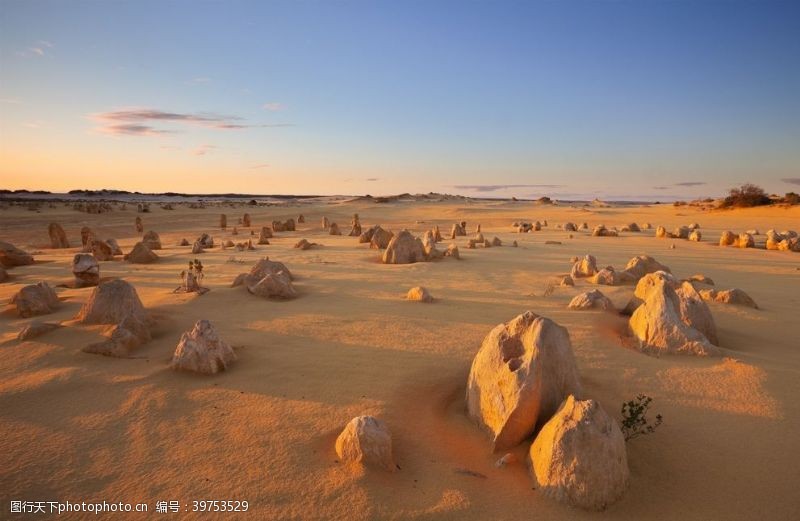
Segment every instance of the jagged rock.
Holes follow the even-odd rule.
[[[607,229],[604,225],[600,224],[595,227],[592,233],[592,236],[603,237],[611,237],[618,236],[618,233],[614,230]]]
[[[257,262],[248,274],[244,277],[243,282],[249,292],[260,297],[288,299],[296,297],[297,293],[291,282],[293,278],[291,273],[282,262],[270,261],[267,257]]]
[[[244,213],[243,217],[242,218],[242,225],[245,227],[250,227],[251,225],[251,218],[249,214],[250,213]]]
[[[80,287],[85,286],[94,286],[98,284],[100,279],[100,266],[95,256],[85,253],[79,253],[74,256],[73,261],[72,271],[76,281],[76,285]]]
[[[191,331],[183,333],[175,351],[171,363],[171,369],[189,371],[205,374],[214,374],[226,370],[231,363],[236,360],[236,356],[231,346],[219,338],[217,331],[208,320],[198,320]]]
[[[392,238],[382,256],[382,262],[385,264],[406,264],[425,261],[426,259],[424,248],[420,239],[415,237],[407,230],[403,230]]]
[[[721,354],[719,349],[711,343],[707,337],[698,330],[685,323],[681,314],[681,300],[664,271],[648,275],[640,280],[635,293],[643,302],[634,311],[629,321],[629,325],[635,337],[640,340],[640,349],[662,353],[692,354],[704,356]]]
[[[715,285],[714,281],[710,278],[702,274],[696,274],[689,277],[688,281],[694,284],[695,283],[703,284],[713,286]]]
[[[444,256],[449,257],[451,257],[455,259],[460,259],[460,256],[458,248],[456,244],[450,244],[444,253]]]
[[[356,237],[361,236],[362,230],[358,214],[356,212],[353,216],[351,223],[351,229],[347,236],[352,236]]]
[[[410,289],[407,294],[406,299],[412,301],[419,301],[428,303],[433,302],[433,298],[429,291],[425,287],[419,286]]]
[[[51,223],[48,228],[48,232],[51,243],[51,247],[55,249],[68,248],[70,247],[69,243],[67,239],[66,234],[63,228],[57,223]]]
[[[140,216],[137,216],[135,220],[135,228],[138,234],[143,232],[143,224],[142,220]]]
[[[17,340],[24,341],[32,339],[52,331],[61,327],[59,323],[41,322],[37,321],[27,325],[18,333]]]
[[[198,241],[197,241],[193,244],[192,249],[192,254],[199,254],[204,253],[204,250],[202,244]]]
[[[296,226],[295,222],[293,218],[288,218],[285,223],[284,226],[286,231],[296,231]]]
[[[141,242],[151,250],[155,250],[162,249],[162,247],[159,235],[155,231],[150,231],[146,232]]]
[[[485,242],[485,239],[482,233],[477,233],[473,240],[477,243],[480,244]]]
[[[435,225],[432,231],[433,231],[433,235],[435,243],[436,242],[441,242],[443,239],[438,225]]]
[[[158,261],[158,255],[151,251],[149,247],[143,242],[136,243],[131,252],[124,256],[125,260],[131,263],[138,264],[146,264]]]
[[[689,229],[691,230],[695,230],[700,229],[700,225],[696,222],[689,225],[688,226]]]
[[[696,242],[700,242],[702,238],[702,236],[701,232],[697,230],[693,230],[689,235],[688,239],[691,241]]]
[[[590,277],[598,272],[595,257],[587,254],[581,259],[575,262],[570,273],[573,278],[581,278]]]
[[[494,237],[491,242],[491,246],[496,247],[502,246],[502,242],[498,237]]]
[[[592,309],[598,309],[606,311],[614,311],[614,304],[600,291],[596,289],[578,295],[573,298],[568,305],[569,309],[579,310]]]
[[[466,236],[466,232],[465,227],[458,223],[454,223],[451,229],[451,239],[455,239],[458,236]]]
[[[329,235],[342,235],[337,223],[336,224],[335,222],[330,224],[329,229]]]
[[[323,230],[327,230],[330,226],[330,222],[328,218],[326,217],[322,217],[321,224]]]
[[[641,232],[641,229],[637,223],[630,223],[624,228],[627,228],[627,231],[632,232]]]
[[[723,231],[719,243],[720,246],[731,246],[737,243],[737,238],[732,232],[728,231]]]
[[[629,260],[624,271],[633,277],[634,281],[637,281],[647,274],[662,271],[669,273],[671,273],[670,268],[660,263],[652,257],[647,255],[638,255]]]
[[[564,224],[563,229],[566,231],[574,232],[577,231],[577,227],[574,223],[570,222],[568,222]]]
[[[33,264],[34,261],[33,256],[9,243],[8,242],[0,241],[0,265],[6,268]]]
[[[681,320],[687,325],[696,329],[701,333],[714,345],[719,345],[716,325],[710,310],[708,306],[690,282],[684,282],[675,290],[680,300],[680,312]]]
[[[625,439],[617,423],[593,400],[578,400],[573,396],[569,396],[550,420],[544,425],[531,446],[529,453],[530,468],[538,491],[546,496],[569,505],[590,510],[603,510],[622,496],[628,485],[629,475]]]
[[[305,223],[305,218],[303,214],[301,214],[298,216],[297,223]]]
[[[373,231],[372,237],[370,243],[370,247],[373,249],[383,249],[387,248],[389,244],[394,237],[393,233],[384,229],[377,225]]]
[[[667,238],[668,236],[667,232],[665,228],[665,227],[659,225],[656,229],[655,236],[658,238]]]
[[[498,325],[488,334],[473,361],[467,385],[466,398],[469,416],[493,435],[494,451],[514,447],[532,434],[537,424],[549,419],[569,394],[581,395],[581,386],[567,330],[551,320],[527,311],[507,323]]]
[[[581,225],[581,229],[586,230],[588,230],[588,226],[589,227],[587,222],[583,222]]]
[[[559,286],[566,287],[570,287],[574,286],[574,282],[573,278],[569,275],[563,275],[559,280]]]
[[[59,307],[60,302],[56,293],[46,282],[38,282],[40,283],[25,286],[18,291],[11,299],[11,304],[15,305],[17,312],[20,317],[27,318],[32,316],[52,313]]]
[[[594,284],[614,286],[624,284],[633,284],[638,279],[626,271],[616,272],[612,266],[609,266],[598,271],[596,274],[589,278],[589,282]]]
[[[371,467],[380,468],[393,473],[397,468],[392,453],[392,440],[390,431],[384,422],[372,416],[360,416],[352,419],[336,439],[335,446],[336,453],[343,463],[361,464]]]
[[[755,301],[743,290],[736,288],[728,290],[701,290],[700,294],[703,299],[726,304],[730,304],[744,306],[759,309]]]

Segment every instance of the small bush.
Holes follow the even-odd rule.
[[[763,189],[753,184],[747,183],[738,188],[734,188],[729,191],[729,195],[725,198],[722,204],[723,207],[732,207],[741,208],[752,207],[771,204],[771,200]]]
[[[794,192],[787,192],[783,198],[783,202],[787,204],[794,205],[800,204],[800,195]]]
[[[649,423],[646,417],[652,398],[643,394],[639,394],[634,400],[622,403],[622,431],[626,441],[641,435],[651,434],[661,425],[663,418],[661,414],[656,414],[656,421],[652,424]]]

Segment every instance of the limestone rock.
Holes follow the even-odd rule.
[[[38,282],[40,283],[24,286],[12,297],[11,302],[16,308],[17,312],[20,317],[27,318],[33,316],[47,314],[54,312],[59,306],[60,302],[56,293],[46,282]]]
[[[108,239],[104,242],[111,248],[112,254],[112,255],[116,256],[117,255],[123,255],[123,253],[116,239],[110,238],[112,239]]]
[[[755,245],[754,239],[752,235],[748,233],[743,233],[739,235],[735,245],[740,248],[753,248]]]
[[[704,290],[700,292],[704,300],[712,300],[719,303],[737,305],[759,309],[757,304],[755,302],[747,293],[742,290],[737,288],[726,290]]]
[[[197,241],[193,244],[192,249],[192,254],[200,254],[204,252],[204,250],[202,244],[198,241]]]
[[[311,243],[305,239],[301,239],[301,240],[297,242],[294,246],[294,248],[302,250],[308,250],[317,245],[316,243]]]
[[[202,249],[209,249],[214,247],[214,241],[212,237],[207,233],[203,233],[196,241]]]
[[[142,233],[143,231],[143,224],[142,220],[140,216],[135,217],[135,228],[138,233]]]
[[[93,255],[85,253],[79,253],[74,256],[73,260],[72,271],[76,281],[76,285],[80,287],[85,286],[95,286],[99,283],[100,277],[100,267],[98,261]]]
[[[720,238],[719,245],[722,246],[731,246],[737,243],[737,237],[733,233],[729,231],[723,231]]]
[[[382,262],[385,264],[406,264],[425,261],[426,259],[424,248],[420,239],[415,237],[407,230],[403,230],[392,238],[382,256]]]
[[[407,294],[406,299],[412,301],[417,301],[429,303],[434,300],[431,294],[426,288],[421,286],[417,286],[410,289]]]
[[[566,231],[574,232],[577,231],[577,226],[574,224],[576,223],[568,222],[564,224],[563,229]]]
[[[0,265],[6,268],[33,264],[34,261],[33,256],[9,243],[8,242],[0,241]]]
[[[389,244],[394,237],[393,233],[384,229],[377,225],[373,231],[370,243],[370,247],[373,249],[383,249],[387,248]]]
[[[587,254],[581,259],[575,262],[571,271],[571,276],[574,278],[581,278],[590,277],[598,271],[595,257]]]
[[[214,326],[207,320],[198,320],[191,331],[183,333],[175,351],[171,363],[171,369],[190,371],[205,374],[214,374],[226,370],[231,363],[236,360],[236,356],[232,348],[228,343],[221,340]]]
[[[86,249],[91,243],[94,237],[94,233],[92,231],[89,227],[84,226],[81,230],[81,237],[82,247],[84,248],[84,252],[89,252]]]
[[[159,235],[154,231],[149,231],[143,236],[142,243],[146,246],[151,250],[155,250],[162,249],[162,247]]]
[[[660,263],[652,257],[647,255],[639,255],[629,260],[624,271],[631,275],[635,281],[637,281],[647,274],[662,271],[669,273],[671,272],[670,268]]]
[[[708,306],[691,283],[687,281],[682,283],[675,291],[679,298],[680,302],[680,313],[681,319],[684,323],[700,332],[714,345],[719,345],[717,329],[710,310]]]
[[[689,234],[688,239],[691,241],[696,242],[700,242],[702,238],[702,236],[701,232],[697,230],[694,230]]]
[[[138,264],[146,264],[158,261],[158,255],[151,251],[149,247],[143,242],[136,243],[131,252],[124,256],[125,260],[131,263]]]
[[[359,464],[382,469],[393,473],[397,468],[393,458],[391,433],[384,422],[372,416],[360,416],[352,419],[336,439],[335,446],[336,453],[342,462]]]
[[[301,214],[298,216],[297,223],[305,223],[305,218],[303,214]]]
[[[667,238],[668,236],[665,227],[659,225],[659,226],[656,227],[656,231],[655,234],[656,238]]]
[[[69,243],[67,239],[66,234],[63,228],[57,223],[51,223],[48,228],[48,232],[51,243],[51,247],[55,249],[68,248],[70,247]]]
[[[692,354],[704,356],[721,354],[719,349],[711,343],[707,337],[698,330],[685,323],[681,315],[681,300],[667,278],[654,276],[664,272],[658,272],[642,279],[637,286],[637,297],[642,298],[643,302],[633,313],[629,321],[630,327],[635,337],[639,339],[641,350],[673,354]]]
[[[690,228],[686,226],[680,226],[673,231],[672,237],[682,239],[688,239],[691,232]]]
[[[243,217],[242,218],[242,225],[245,227],[250,227],[251,225],[251,218],[249,213],[244,213]]]
[[[0,264],[0,283],[4,282],[8,280],[8,276],[7,272],[4,267]]]
[[[444,253],[444,256],[449,257],[451,257],[455,259],[460,259],[460,256],[458,248],[456,244],[450,244]]]
[[[251,270],[243,280],[244,284],[249,292],[260,297],[288,299],[296,297],[297,293],[292,283],[293,278],[291,272],[280,262],[271,261],[267,258],[259,261]]]
[[[573,287],[574,285],[574,281],[571,275],[565,275],[559,278],[559,286],[564,287]]]
[[[325,230],[329,229],[330,225],[330,222],[328,218],[326,217],[322,217],[321,224],[321,225],[324,231]]]
[[[551,320],[527,311],[507,323],[498,325],[487,335],[473,361],[467,385],[466,398],[469,416],[493,435],[494,451],[514,447],[532,434],[537,424],[548,420],[567,396],[573,394],[580,396],[581,386],[567,330]]]
[[[226,214],[220,214],[219,227],[224,231],[227,227],[227,218]]]
[[[114,259],[114,253],[110,245],[104,241],[98,239],[92,238],[89,246],[91,252],[95,258],[99,261],[109,261]]]
[[[573,396],[569,396],[554,415],[543,427],[532,444],[529,453],[530,468],[538,491],[546,496],[569,505],[590,510],[603,510],[622,496],[628,486],[629,472],[624,436],[616,422],[593,400],[578,400]]]
[[[61,327],[59,323],[43,322],[36,321],[25,326],[17,335],[17,340],[24,341],[32,339],[52,331]]]
[[[337,223],[336,224],[335,222],[330,224],[329,229],[329,234],[332,235],[342,235]]]
[[[598,309],[606,311],[614,311],[614,306],[610,299],[603,294],[600,290],[595,289],[590,291],[579,294],[572,299],[568,305],[569,309],[579,310],[594,309]]]

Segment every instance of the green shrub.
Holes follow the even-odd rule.
[[[646,417],[652,398],[643,394],[640,394],[633,400],[623,403],[621,412],[623,418],[621,427],[626,441],[641,435],[651,434],[661,425],[663,418],[661,414],[657,414],[653,424],[650,425]]]

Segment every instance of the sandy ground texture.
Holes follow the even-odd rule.
[[[71,282],[71,258],[80,249],[50,250],[46,225],[61,222],[72,244],[80,245],[80,228],[88,224],[100,238],[116,238],[126,253],[140,237],[134,230],[135,208],[93,216],[60,206],[35,213],[18,207],[0,210],[0,238],[35,253],[35,265],[9,269],[10,280],[0,285],[0,472],[1,518],[9,517],[9,500],[147,502],[153,511],[156,501],[239,500],[250,502],[247,514],[171,514],[163,518],[244,519],[800,519],[800,444],[800,257],[797,253],[718,247],[720,231],[800,229],[800,207],[711,212],[669,205],[600,208],[539,205],[528,202],[467,201],[370,203],[321,201],[312,205],[161,210],[141,215],[147,230],[157,230],[164,245],[158,264],[134,265],[118,260],[101,263],[103,278],[121,277],[132,283],[155,320],[152,341],[137,349],[135,358],[119,359],[84,353],[80,348],[100,340],[103,327],[78,325],[71,321],[93,289],[57,288],[61,309],[40,319],[63,322],[65,326],[30,341],[16,341],[18,330],[35,319],[20,319],[8,301],[21,286],[45,280],[53,285]],[[631,482],[624,497],[601,514],[573,509],[536,494],[524,460],[531,440],[515,449],[523,461],[497,469],[489,438],[465,416],[464,390],[471,361],[490,329],[528,309],[568,327],[585,391],[618,420],[622,402],[645,392],[665,421],[656,433],[627,442]],[[761,310],[711,303],[725,356],[717,358],[651,357],[625,346],[618,334],[626,320],[601,313],[568,311],[567,304],[575,294],[594,287],[584,281],[546,293],[556,276],[568,272],[572,255],[595,254],[599,265],[623,268],[630,256],[646,253],[669,266],[679,278],[701,273],[715,280],[717,289],[738,287],[752,295]],[[456,240],[463,259],[404,265],[381,265],[378,252],[350,237],[326,235],[319,222],[326,215],[347,233],[352,213],[359,212],[364,227],[374,224],[421,233],[437,223],[445,235],[453,222],[465,220],[471,235],[479,222],[485,236],[502,238],[504,247],[468,250],[465,236]],[[333,447],[336,436],[351,418],[365,413],[383,418],[392,430],[398,472],[365,471],[339,463]],[[179,339],[199,319],[209,319],[239,355],[229,371],[213,376],[173,372],[168,365]],[[308,221],[252,252],[212,249],[198,256],[178,243],[209,231],[216,241],[248,239],[248,228],[231,237],[233,224],[247,210],[257,234],[261,226],[303,213]],[[264,255],[285,263],[295,275],[299,297],[289,301],[266,301],[229,284]],[[654,230],[596,239],[583,230],[569,235],[555,226],[566,221],[613,226],[648,222],[668,228],[699,222],[704,242],[654,238]],[[174,294],[182,268],[196,256],[205,264],[206,295]],[[408,288],[425,285],[437,300],[431,304],[404,301]],[[513,221],[549,220],[542,232],[513,234]],[[620,307],[625,306],[633,287],[600,287]],[[323,246],[304,252],[291,247],[301,237]],[[228,232],[217,229],[219,212],[228,214]],[[158,517],[152,514],[106,517],[140,519]],[[93,516],[74,514],[59,518],[82,519]]]

